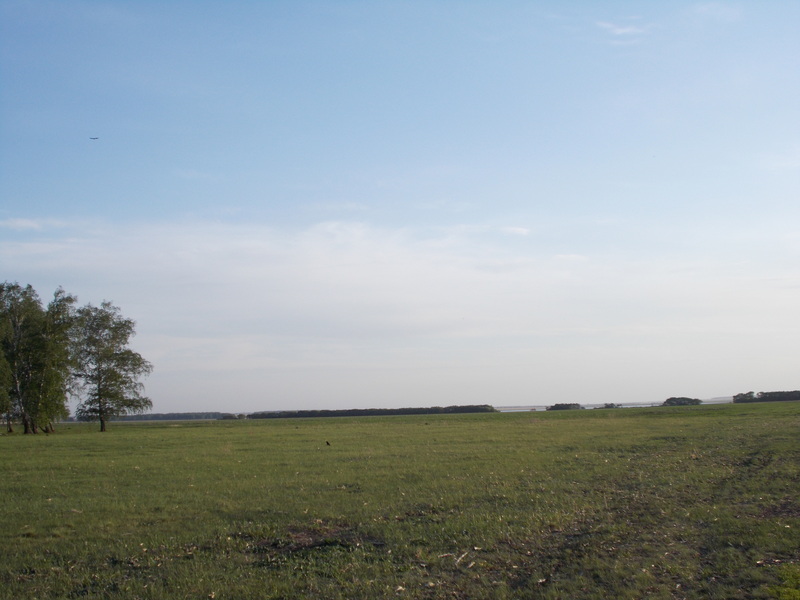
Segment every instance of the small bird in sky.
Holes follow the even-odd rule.
[[[93,140],[97,140],[100,138],[96,137],[91,137],[88,139]]]

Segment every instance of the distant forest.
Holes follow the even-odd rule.
[[[273,411],[264,411],[247,414],[240,414],[217,412],[156,413],[152,414],[124,415],[114,417],[114,421],[155,421],[194,420],[274,419],[282,418],[339,417],[409,415],[443,414],[483,413],[500,412],[490,405],[469,405],[461,406],[384,409],[373,408],[369,409],[313,410]]]
[[[113,417],[113,421],[170,421],[193,420],[227,420],[344,417],[410,415],[480,413],[501,412],[489,405],[467,405],[461,406],[384,409],[377,408],[363,409],[314,410],[263,411],[246,414],[242,413],[229,413],[213,411],[207,412],[185,412],[121,415]],[[734,403],[790,401],[800,401],[800,390],[794,391],[761,392],[757,393],[751,392],[738,394],[732,398]],[[701,400],[688,398],[670,398],[661,406],[679,406],[701,404]],[[585,408],[579,404],[557,404],[546,408],[546,410],[568,410]],[[619,408],[623,405],[606,404],[598,408]],[[76,419],[72,418],[65,419],[71,421]]]
[[[454,414],[473,413],[483,413],[500,412],[490,405],[469,405],[465,406],[431,407],[423,408],[374,409],[312,410],[288,411],[273,411],[252,413],[246,418],[253,419],[290,418],[323,417],[381,416],[398,415]]]
[[[125,415],[116,416],[111,420],[116,421],[163,421],[186,420],[209,420],[245,418],[244,414],[241,416],[235,414],[216,412],[161,413]]]
[[[796,401],[800,400],[800,390],[795,391],[786,391],[760,392],[756,394],[754,392],[750,392],[738,394],[733,397],[733,403],[740,403],[766,402],[785,401]]]

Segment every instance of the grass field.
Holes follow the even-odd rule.
[[[800,406],[794,403],[469,415],[127,424],[115,423],[102,435],[95,425],[63,425],[54,436],[0,436],[0,598],[240,599],[276,598],[800,598]]]

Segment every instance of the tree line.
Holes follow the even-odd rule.
[[[800,390],[795,391],[784,391],[762,392],[757,393],[751,392],[737,394],[733,398],[734,403],[770,402],[781,401],[796,401],[800,400]]]
[[[374,416],[411,415],[457,414],[499,412],[490,405],[466,405],[462,406],[432,407],[388,408],[384,409],[376,408],[361,409],[305,410],[275,411],[266,411],[251,413],[245,416],[249,419],[309,418],[320,417],[351,417]]]
[[[69,398],[78,398],[76,417],[81,420],[99,421],[101,431],[105,431],[107,422],[112,416],[144,412],[152,407],[152,401],[143,394],[144,389],[140,379],[152,372],[152,365],[128,346],[130,338],[135,334],[135,322],[122,316],[120,309],[107,300],[96,306],[89,304],[78,307],[76,297],[58,287],[48,305],[44,305],[32,286],[6,282],[0,285],[0,412],[4,417],[8,431],[13,432],[14,423],[21,423],[25,433],[52,432],[54,423],[69,416]]]

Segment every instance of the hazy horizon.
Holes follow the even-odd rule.
[[[93,305],[109,299],[138,324],[132,346],[156,367],[144,384],[157,412],[288,410],[488,404],[502,406],[566,403],[659,403],[672,396],[714,398],[743,392],[800,389],[796,360],[800,281],[800,4],[789,2],[577,2],[226,2],[0,1],[0,279],[33,285],[46,303],[58,285]]]

